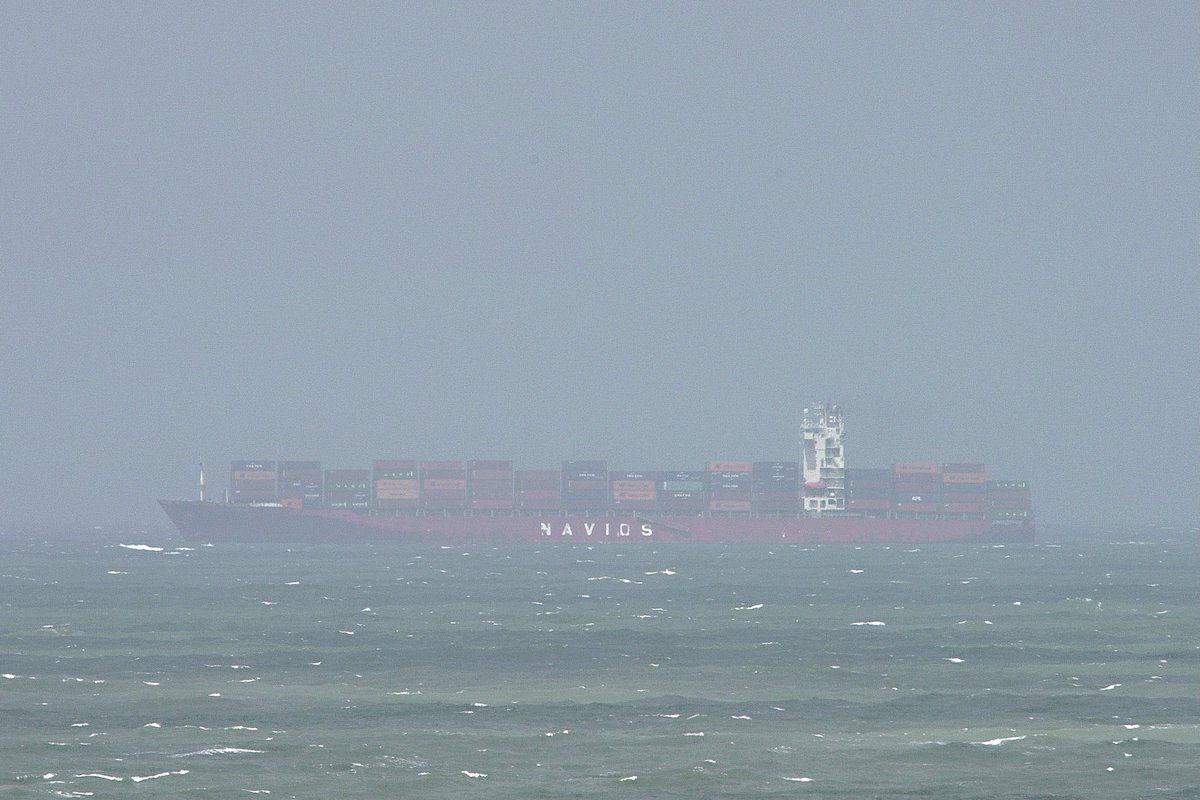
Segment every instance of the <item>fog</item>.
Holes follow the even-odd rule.
[[[613,469],[696,468],[709,459],[795,459],[802,408],[830,397],[844,408],[851,467],[920,460],[986,462],[993,477],[1030,480],[1042,524],[1195,520],[1200,512],[1197,371],[1200,5],[1158,4],[208,4],[7,4],[0,36],[0,274],[0,525],[167,525],[155,498],[193,496],[199,459],[220,491],[230,459],[321,459],[327,467],[369,466],[373,458],[514,458],[519,468],[555,467],[564,459],[607,458]]]

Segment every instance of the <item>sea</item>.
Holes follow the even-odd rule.
[[[1200,789],[1200,531],[1183,529],[1154,536],[1120,531],[1028,545],[800,546],[582,543],[333,545],[185,544],[171,534],[100,532],[79,537],[0,533],[0,798],[661,798],[1198,798]]]

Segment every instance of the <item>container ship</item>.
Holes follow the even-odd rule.
[[[376,460],[372,469],[323,469],[320,461],[240,460],[231,463],[229,489],[223,503],[207,500],[202,466],[199,500],[160,500],[163,509],[184,538],[193,541],[320,541],[511,542],[548,541],[813,543],[1032,542],[1035,530],[1029,483],[1023,480],[992,480],[981,463],[898,463],[886,468],[846,468],[843,418],[838,405],[818,404],[804,410],[798,461],[711,460],[703,469],[611,471],[604,460],[564,461],[559,469],[516,470],[511,460],[432,461]]]

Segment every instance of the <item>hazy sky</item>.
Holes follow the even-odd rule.
[[[995,477],[1030,478],[1042,523],[1194,520],[1200,513],[1200,257],[1200,3],[428,3],[6,3],[0,28],[0,331],[0,524],[169,526],[155,498],[192,495],[201,457],[222,490],[231,458],[321,458],[327,467],[368,466],[373,458],[514,458],[520,467],[552,467],[565,458],[608,458],[612,469],[694,468],[710,458],[796,459],[800,411],[812,398],[833,398],[844,407],[851,466],[883,466],[899,460],[985,461]]]

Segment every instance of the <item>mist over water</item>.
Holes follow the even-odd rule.
[[[0,709],[9,731],[0,746],[0,792],[23,796],[114,796],[139,785],[162,796],[381,797],[863,797],[990,798],[1194,797],[1200,790],[1200,616],[1193,591],[1200,555],[1193,530],[1163,539],[1130,535],[1029,546],[581,546],[214,546],[180,547],[175,539],[91,537],[47,541],[11,534],[0,536],[5,624],[0,636]]]

